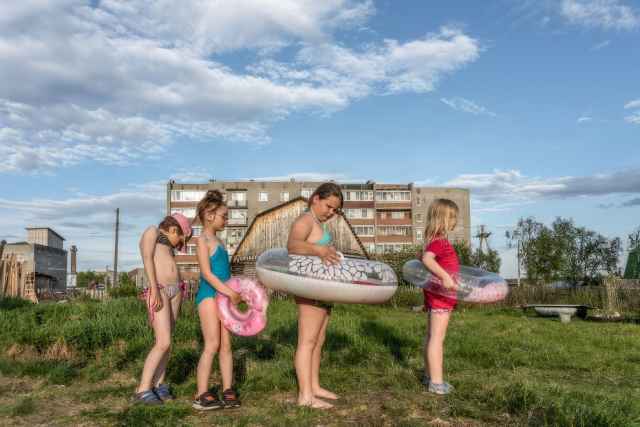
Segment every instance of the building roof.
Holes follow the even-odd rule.
[[[254,226],[260,221],[260,219],[273,212],[301,202],[305,204],[307,203],[307,199],[300,196],[261,212],[255,216],[247,231],[238,245],[234,254],[232,257],[232,262],[238,259],[237,255],[243,246],[253,230]],[[341,215],[341,217],[344,221],[356,242],[358,247],[367,259],[369,255],[361,241],[355,232],[352,226],[346,217]]]
[[[45,229],[50,231],[57,236],[62,240],[66,240],[66,239],[54,230],[49,227],[27,227],[24,229],[29,230],[36,230]]]
[[[26,241],[20,241],[18,242],[8,243],[7,242],[5,247],[8,246],[13,246],[26,245],[30,245],[32,244]]]

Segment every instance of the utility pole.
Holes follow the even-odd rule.
[[[509,230],[504,234],[507,239],[507,244],[508,248],[512,249],[515,243],[517,262],[517,285],[520,286],[521,284],[521,261],[523,249],[523,245],[522,240],[523,236],[521,231],[516,226],[513,230]]]
[[[117,287],[117,275],[118,267],[117,269],[118,261],[118,246],[119,224],[119,208],[117,208],[116,211],[115,234],[114,260],[113,267],[112,287]]]
[[[0,243],[0,260],[2,259],[2,255],[3,255],[4,248],[7,242],[5,241],[7,240],[2,240]]]
[[[487,251],[489,251],[489,245],[487,239],[491,236],[492,232],[485,231],[485,225],[480,225],[480,230],[476,236],[475,237],[479,239],[479,248],[480,254],[482,254],[484,245],[485,245],[486,243]]]
[[[520,272],[521,264],[521,241],[518,237],[517,244],[517,284],[519,288],[521,284],[521,270]]]

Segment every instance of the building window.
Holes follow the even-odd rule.
[[[345,201],[373,201],[373,191],[355,191],[349,190],[344,192]]]
[[[310,198],[313,191],[312,189],[304,188],[303,188],[301,192],[301,196],[307,199],[309,199]]]
[[[380,202],[406,202],[411,200],[411,191],[376,191],[376,200]]]
[[[171,214],[178,213],[179,213],[183,215],[188,218],[195,218],[196,214],[196,209],[194,208],[171,208]]]
[[[379,215],[380,219],[386,219],[386,212],[380,212]]]
[[[268,192],[259,192],[258,197],[258,201],[261,202],[267,202],[268,200]]]
[[[230,229],[230,230],[227,236],[227,244],[232,245],[234,245],[238,243],[242,240],[244,234],[242,229]]]
[[[229,212],[229,218],[227,223],[230,225],[246,225],[247,221],[247,212],[246,210],[236,209],[230,209]]]
[[[177,190],[171,190],[171,201],[199,201],[205,196],[206,192],[204,191],[199,191]]]
[[[391,212],[391,218],[394,219],[404,219],[405,215],[404,216],[404,212],[400,211],[393,211],[395,212]]]
[[[245,191],[232,191],[234,192],[229,192],[230,196],[230,200],[228,202],[228,206],[232,208],[235,207],[246,207],[247,205],[247,195]]]
[[[422,222],[423,218],[423,214],[419,213],[417,213],[416,215],[415,213],[416,222]]]
[[[280,200],[281,202],[285,202],[289,201],[289,192],[281,192],[280,195]]]
[[[416,239],[420,241],[424,240],[423,239],[423,230],[419,229],[417,229],[416,232]]]
[[[358,236],[363,237],[373,237],[374,235],[374,226],[369,226],[355,225],[357,226],[353,226],[355,232]]]
[[[422,204],[422,197],[417,197],[416,200],[416,204],[417,206],[421,206]]]
[[[411,237],[411,232],[412,226],[377,226],[377,232],[379,236],[406,236]]]
[[[387,243],[383,244],[377,244],[376,247],[376,252],[381,253],[386,253],[399,252],[406,246],[411,244],[393,243]]]
[[[197,247],[196,245],[187,245],[186,250],[187,255],[196,255]]]
[[[373,219],[374,214],[374,210],[372,209],[362,208],[364,209],[346,209],[344,210],[345,214],[348,219]]]
[[[196,237],[201,235],[202,230],[202,226],[192,226],[192,236],[194,236]]]

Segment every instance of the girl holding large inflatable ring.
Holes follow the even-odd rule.
[[[331,304],[304,298],[296,297],[296,303],[298,307],[298,339],[294,362],[299,387],[297,402],[299,406],[307,406],[318,409],[328,409],[334,406],[322,399],[336,400],[338,396],[320,386],[319,373],[322,347],[324,343],[331,310]],[[337,264],[341,259],[332,244],[332,237],[327,228],[327,222],[336,215],[343,203],[343,197],[340,187],[333,183],[324,183],[317,188],[308,200],[308,211],[299,216],[291,226],[287,247],[289,254],[319,256],[326,264]]]
[[[425,233],[425,246],[422,261],[426,267],[439,281],[445,289],[454,291],[458,287],[452,278],[459,272],[459,262],[455,250],[447,238],[447,234],[455,229],[459,209],[453,201],[446,199],[436,199],[429,205]],[[429,392],[440,394],[449,394],[453,389],[452,385],[443,381],[443,365],[444,341],[451,314],[458,302],[454,292],[444,294],[431,292],[435,286],[424,288],[425,307],[429,314],[424,351],[425,373],[423,377],[423,384],[427,387]]]

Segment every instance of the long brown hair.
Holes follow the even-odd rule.
[[[200,219],[201,225],[206,226],[205,219],[207,213],[215,212],[220,206],[224,206],[225,204],[222,193],[218,190],[208,190],[204,197],[200,201],[197,206],[196,213],[196,217]]]
[[[447,234],[453,221],[457,221],[459,210],[458,206],[452,200],[440,198],[442,199],[435,199],[430,205],[428,209],[424,237],[427,244],[436,238]]]
[[[311,195],[308,200],[308,207],[310,207],[313,199],[316,195],[320,199],[326,199],[332,196],[334,196],[338,198],[340,202],[340,208],[342,208],[344,199],[343,194],[339,186],[332,182],[326,182],[317,187]]]

